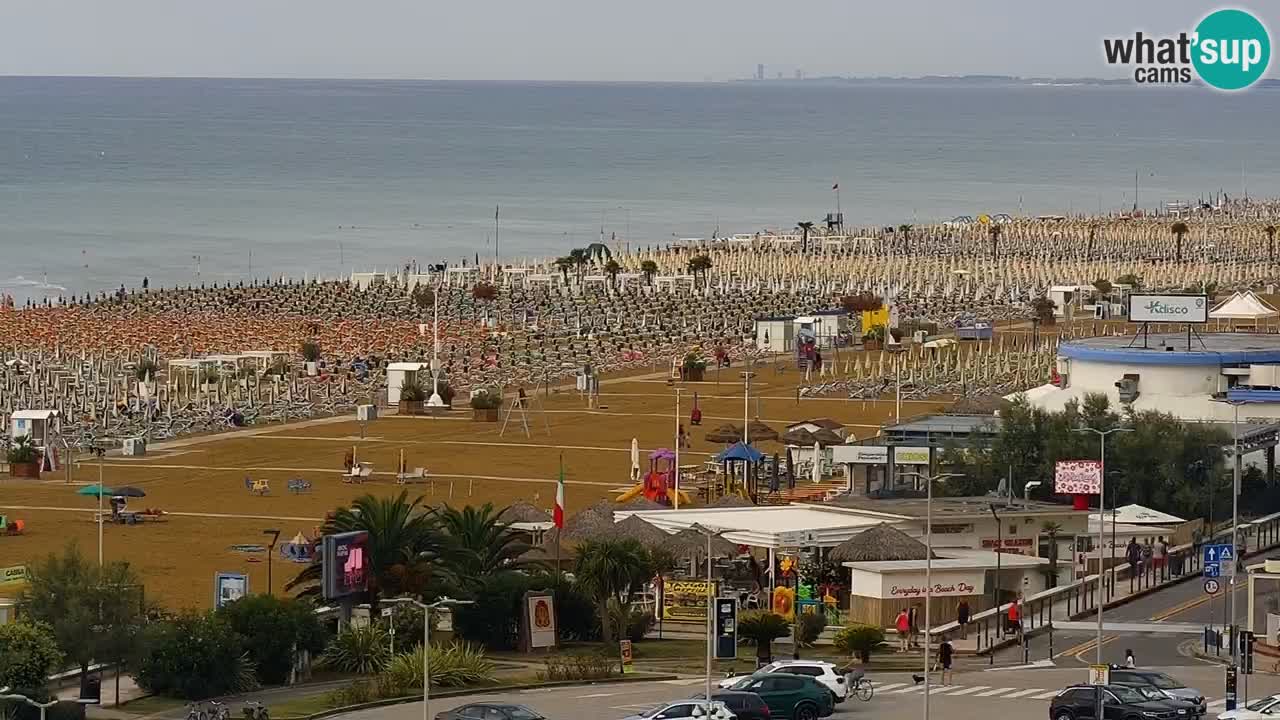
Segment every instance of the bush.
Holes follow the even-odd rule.
[[[690,352],[684,358],[682,366],[684,370],[688,371],[693,370],[705,369],[707,366],[707,361],[695,353]]]
[[[493,682],[494,664],[485,655],[480,647],[466,643],[452,643],[432,646],[429,669],[432,686],[457,688]],[[383,697],[397,697],[421,691],[424,658],[421,645],[412,652],[399,654],[392,660],[379,678],[379,684],[386,690],[394,693]]]
[[[802,647],[812,647],[826,626],[826,617],[824,613],[820,611],[808,611],[800,613],[795,626],[796,639]]]
[[[256,688],[255,670],[247,655],[242,639],[225,620],[210,612],[201,614],[188,613],[169,620],[149,625],[143,633],[142,650],[132,666],[137,683],[148,692],[182,699],[197,700],[247,691]]]
[[[503,401],[501,390],[496,388],[482,388],[471,395],[470,404],[471,408],[479,410],[487,410],[500,409]]]
[[[771,644],[773,640],[789,636],[792,627],[785,617],[776,613],[765,611],[752,611],[743,614],[740,618],[738,628],[739,639],[751,641],[757,645],[757,658],[762,661],[771,658]]]
[[[0,626],[0,687],[11,687],[13,692],[25,694],[31,697],[43,699],[48,676],[58,669],[63,657],[51,628],[44,623],[23,621]]]
[[[348,627],[332,639],[320,659],[320,664],[327,668],[341,672],[371,675],[382,671],[390,660],[389,637],[385,630],[376,624],[362,627]]]
[[[614,627],[619,629],[621,635],[634,642],[642,641],[655,624],[656,619],[651,612],[625,606],[615,600],[610,603],[611,621]]]
[[[545,682],[592,680],[609,678],[620,674],[620,659],[600,653],[584,653],[552,656],[543,660],[544,667],[536,673],[537,680]]]
[[[332,691],[324,696],[326,705],[333,707],[344,707],[371,702],[379,697],[373,684],[365,680],[358,680],[346,686]]]
[[[527,591],[551,591],[554,597],[557,622],[560,638],[565,641],[592,641],[600,638],[599,615],[592,601],[575,585],[551,575],[527,575],[515,573],[502,573],[482,578],[472,597],[476,604],[454,608],[454,625],[459,637],[470,642],[478,643],[490,650],[502,650],[513,649],[517,642],[522,599]]]
[[[400,395],[401,400],[413,402],[423,401],[427,398],[427,394],[421,382],[416,379],[406,379],[401,386]]]
[[[318,362],[321,357],[321,350],[319,344],[313,340],[308,340],[301,343],[300,348],[300,353],[306,362]]]
[[[282,684],[287,681],[293,664],[294,649],[316,653],[325,648],[325,630],[308,602],[292,599],[282,599],[266,595],[251,595],[229,604],[217,611],[243,639],[250,660],[255,664],[258,681],[267,684]]]
[[[836,633],[834,640],[834,646],[842,653],[857,657],[865,662],[869,659],[870,655],[884,640],[884,629],[872,625],[854,624],[842,629]]]
[[[30,435],[24,435],[19,437],[12,443],[7,452],[7,462],[11,464],[20,463],[30,463],[35,462],[38,458],[38,453],[35,447],[32,443],[32,439]]]

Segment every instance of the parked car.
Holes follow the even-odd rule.
[[[1280,717],[1280,693],[1255,700],[1244,707],[1221,713],[1217,716],[1217,720],[1275,720]]]
[[[1172,702],[1178,710],[1179,716],[1194,719],[1202,717],[1201,706],[1192,700],[1181,699],[1174,697],[1165,691],[1150,685],[1132,685],[1132,687],[1140,692],[1149,700],[1162,700]]]
[[[1196,705],[1195,715],[1206,715],[1207,707],[1204,694],[1193,688],[1188,687],[1180,681],[1166,674],[1157,671],[1134,668],[1113,667],[1110,672],[1110,680],[1112,684],[1151,686],[1160,689],[1175,698],[1192,702]]]
[[[676,718],[703,718],[706,701],[691,700],[680,700],[659,705],[643,712],[627,716],[622,720],[666,720]],[[712,699],[711,720],[737,720],[737,716],[723,703]]]
[[[1064,688],[1051,702],[1049,708],[1049,720],[1096,720],[1097,693],[1101,687],[1104,705],[1103,720],[1185,720],[1187,714],[1179,715],[1179,708],[1170,700],[1149,700],[1134,687],[1113,684],[1104,686],[1077,685]]]
[[[500,703],[473,703],[440,713],[435,716],[435,720],[547,720],[541,714],[523,705]]]
[[[754,693],[760,696],[768,707],[773,718],[784,720],[814,720],[834,714],[834,701],[831,691],[812,677],[779,672],[771,673],[758,673],[742,678],[729,689]]]
[[[831,691],[835,703],[842,703],[847,699],[849,690],[844,674],[840,673],[837,666],[830,662],[811,660],[779,660],[762,667],[752,674],[756,675],[781,672],[812,677]],[[734,677],[720,681],[720,687],[727,688],[739,681],[741,677]]]
[[[724,703],[727,708],[737,716],[738,720],[771,720],[771,714],[769,708],[760,696],[752,692],[745,692],[720,690],[712,692],[712,700]],[[694,694],[694,699],[700,699],[704,697],[703,693]]]

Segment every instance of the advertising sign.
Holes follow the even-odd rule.
[[[737,600],[730,597],[719,597],[716,602],[715,628],[716,632],[715,649],[715,658],[721,660],[733,660],[737,658],[737,633],[736,629],[737,609]]]
[[[715,592],[716,584],[705,581],[669,580],[664,585],[662,608],[663,618],[669,620],[693,620],[705,622],[708,598]]]
[[[986,537],[981,539],[981,545],[982,549],[997,552],[1017,554],[1029,554],[1034,545],[1034,538],[998,538]]]
[[[930,462],[930,447],[894,446],[894,460],[896,464],[903,465],[928,465]]]
[[[925,585],[923,573],[885,575],[884,586],[884,594],[885,598],[905,599],[924,598],[926,587],[931,588],[929,593],[932,597],[981,595],[985,590],[984,575],[980,573],[949,572],[941,574],[935,572],[931,585]]]
[[[554,597],[550,594],[535,594],[531,593],[526,596],[526,609],[529,632],[529,643],[531,648],[547,648],[556,646],[558,637],[557,633]]]
[[[629,674],[634,672],[632,645],[631,640],[625,639],[620,641],[620,651],[622,670],[623,674]]]
[[[0,585],[4,585],[25,582],[26,578],[26,569],[23,565],[1,568],[0,571]]]
[[[1101,462],[1090,460],[1057,461],[1055,468],[1055,479],[1054,492],[1060,494],[1078,494],[1083,495],[1098,494],[1101,488],[1102,466]]]
[[[325,599],[336,599],[363,592],[367,589],[368,575],[366,552],[369,534],[365,531],[355,531],[324,536],[322,543],[322,586]]]
[[[1130,294],[1129,318],[1131,322],[1207,323],[1209,304],[1207,295],[1152,295]]]
[[[889,457],[889,446],[865,445],[835,445],[830,448],[833,462],[837,464],[887,464]]]
[[[215,574],[215,589],[214,608],[218,609],[229,603],[239,599],[248,594],[248,576],[242,573],[220,572]]]

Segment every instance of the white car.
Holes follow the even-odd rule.
[[[837,670],[837,666],[829,662],[813,660],[781,660],[768,664],[755,671],[754,675],[766,674],[775,672],[809,676],[813,678],[832,692],[836,703],[843,703],[848,698],[849,688],[845,676]],[[739,676],[722,680],[718,685],[723,689],[727,689],[743,678]]]
[[[1280,693],[1255,700],[1243,708],[1224,712],[1217,716],[1218,720],[1275,720],[1280,717]]]
[[[622,720],[665,720],[679,718],[705,718],[704,709],[707,704],[705,700],[678,700],[660,705],[643,712],[628,716]],[[736,720],[737,716],[721,701],[711,701],[711,720]]]

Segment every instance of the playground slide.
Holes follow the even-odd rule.
[[[615,502],[620,503],[625,503],[644,494],[644,483],[641,482],[615,498]],[[681,505],[691,504],[691,499],[687,492],[681,490],[679,496]]]

